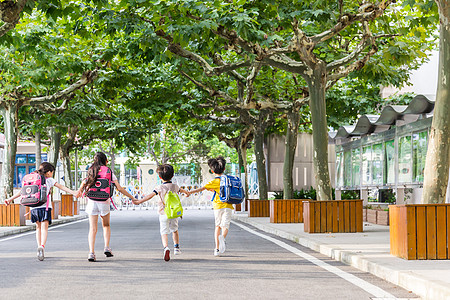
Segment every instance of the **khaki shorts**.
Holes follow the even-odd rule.
[[[218,227],[229,229],[230,224],[231,220],[232,213],[232,209],[228,208],[224,208],[220,209],[216,209],[214,210],[215,222],[215,226]]]

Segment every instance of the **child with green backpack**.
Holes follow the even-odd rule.
[[[172,236],[174,244],[174,254],[177,255],[181,254],[179,246],[178,219],[183,216],[183,211],[180,199],[178,195],[179,192],[184,193],[189,197],[189,192],[181,188],[176,184],[171,181],[174,175],[174,171],[173,166],[167,164],[163,164],[158,167],[156,171],[163,183],[155,188],[154,191],[140,200],[133,200],[133,203],[137,205],[149,200],[157,194],[159,197],[158,202],[159,210],[158,208],[160,226],[160,230],[162,242],[164,248],[163,253],[163,257],[165,261],[170,261],[170,250],[168,246],[168,234],[172,232]]]

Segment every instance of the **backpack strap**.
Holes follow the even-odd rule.
[[[215,190],[211,200],[213,202],[217,193]],[[215,179],[219,179],[220,181],[221,177],[222,176],[218,176],[216,177],[215,178]],[[219,182],[219,186],[220,188],[220,184]]]

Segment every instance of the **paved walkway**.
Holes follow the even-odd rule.
[[[28,220],[26,222],[26,226],[18,226],[6,227],[0,226],[0,238],[5,236],[12,235],[25,232],[32,230],[35,230],[35,225],[30,222],[32,221]],[[83,212],[82,211],[80,215],[63,217],[59,216],[58,220],[53,218],[51,227],[52,226],[65,223],[82,219],[87,218],[87,215]]]
[[[291,240],[337,260],[346,263],[363,271],[368,272],[408,290],[427,300],[431,299],[435,300],[450,299],[450,260],[406,260],[390,255],[389,232],[389,227],[364,223],[364,233],[338,233],[314,234],[304,233],[303,223],[291,224],[278,224],[270,223],[269,218],[249,218],[247,214],[241,213],[233,214],[233,219],[246,223],[266,232]]]

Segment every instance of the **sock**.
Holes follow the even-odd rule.
[[[174,244],[174,248],[179,248],[179,244]]]

